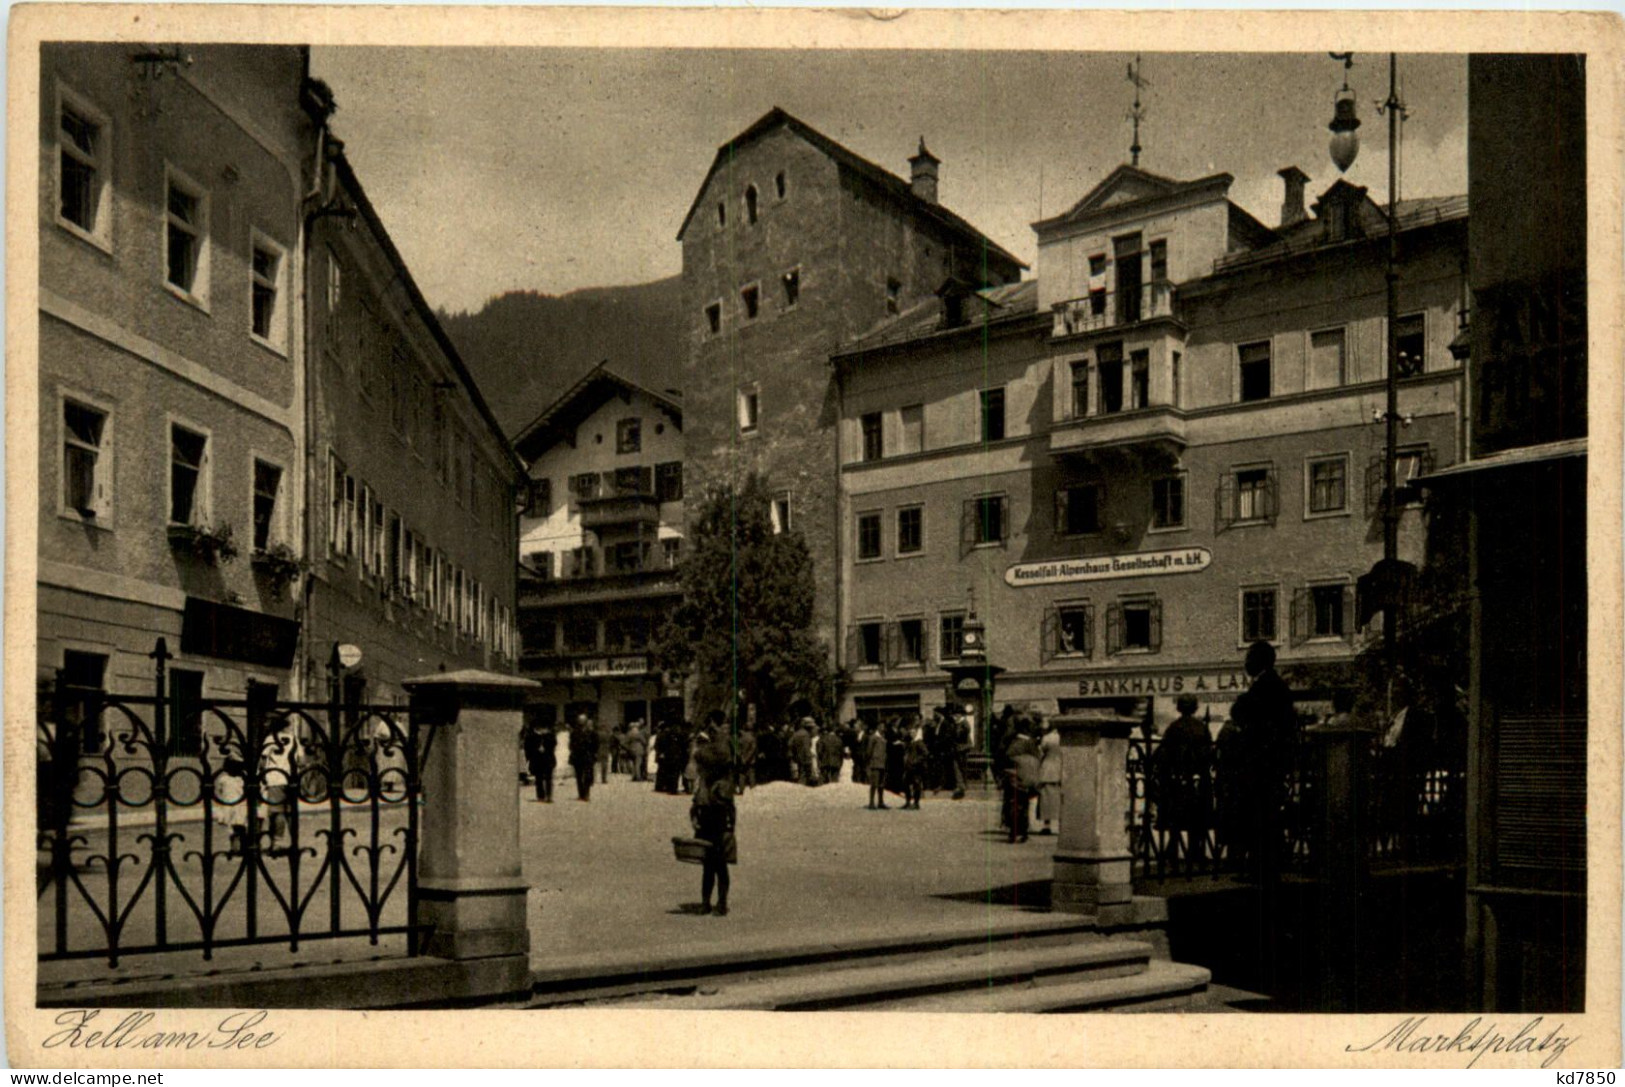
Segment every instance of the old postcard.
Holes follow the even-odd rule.
[[[14,9],[9,54],[5,880],[7,1044],[21,1066],[1256,1066],[1592,1068],[1619,1064],[1620,488],[1621,23],[1608,15],[36,6]]]

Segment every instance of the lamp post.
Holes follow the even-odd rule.
[[[1398,291],[1397,198],[1400,125],[1407,115],[1397,91],[1397,55],[1389,53],[1389,97],[1377,108],[1387,116],[1389,144],[1385,278],[1387,323],[1385,382],[1386,404],[1382,417],[1385,424],[1383,526],[1383,554],[1380,574],[1372,579],[1371,586],[1379,592],[1383,618],[1383,646],[1390,682],[1396,660],[1395,648],[1398,598],[1402,581],[1397,562],[1399,508],[1396,487],[1397,442],[1400,421],[1398,409]],[[1345,83],[1335,100],[1334,117],[1327,127],[1333,133],[1329,149],[1331,158],[1341,172],[1346,171],[1358,154],[1359,142],[1356,132],[1360,125],[1346,73],[1352,67],[1353,52],[1329,54],[1344,63]]]

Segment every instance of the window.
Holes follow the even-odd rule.
[[[606,648],[615,651],[639,651],[647,647],[649,636],[649,619],[643,616],[634,615],[615,617],[606,620],[605,629]]]
[[[617,424],[616,448],[617,454],[631,454],[641,452],[641,421],[638,417],[620,420]]]
[[[963,613],[955,612],[941,613],[939,620],[939,660],[945,661],[956,660],[962,656],[965,617]]]
[[[1055,644],[1052,651],[1057,655],[1068,656],[1090,656],[1093,650],[1092,642],[1093,638],[1092,608],[1086,603],[1062,604],[1055,610]]]
[[[1310,390],[1339,387],[1346,382],[1346,334],[1343,328],[1315,332],[1311,334],[1308,386]]]
[[[1235,473],[1236,497],[1234,519],[1238,521],[1249,521],[1270,519],[1274,517],[1273,492],[1270,469],[1265,468],[1243,469]]]
[[[881,665],[882,624],[878,622],[859,623],[857,627],[858,639],[858,655],[857,664],[861,667],[875,667]]]
[[[1124,406],[1123,361],[1122,343],[1101,344],[1096,350],[1096,360],[1100,389],[1100,412],[1108,414],[1120,412]]]
[[[905,454],[923,452],[924,424],[922,404],[903,406],[900,411],[900,438],[899,453]]]
[[[1275,641],[1277,636],[1277,591],[1273,588],[1244,589],[1241,594],[1241,622],[1240,629],[1241,641],[1249,644],[1256,641]]]
[[[798,304],[800,287],[799,278],[799,269],[793,269],[782,274],[780,279],[784,297],[785,308],[792,308]]]
[[[759,424],[759,388],[753,384],[739,389],[737,393],[737,411],[740,433],[756,432]]]
[[[966,503],[965,509],[969,519],[968,542],[973,546],[1002,544],[1006,537],[1006,498],[1002,495],[978,497]]]
[[[1347,457],[1341,456],[1312,460],[1307,463],[1308,513],[1313,514],[1323,514],[1347,511]]]
[[[919,553],[923,548],[923,508],[919,506],[901,508],[897,514],[897,551],[899,555]]]
[[[1056,522],[1058,534],[1066,536],[1093,534],[1101,531],[1102,488],[1098,485],[1090,484],[1061,488],[1056,491]]]
[[[710,334],[714,335],[720,333],[721,323],[721,303],[713,302],[705,307],[705,314]]]
[[[253,465],[253,550],[264,552],[274,541],[282,469],[278,466],[255,458]]]
[[[924,623],[920,618],[900,619],[896,626],[895,661],[899,664],[918,664],[924,661]]]
[[[1089,292],[1089,312],[1091,316],[1103,316],[1107,309],[1107,290],[1103,287],[1092,287]]]
[[[342,298],[342,268],[336,253],[329,247],[326,253],[326,312],[325,333],[329,344],[336,346],[339,338],[339,324],[338,315],[340,311]]]
[[[1422,374],[1425,369],[1425,323],[1423,313],[1400,317],[1396,323],[1397,374],[1402,378]]]
[[[758,317],[760,305],[760,295],[759,288],[753,284],[741,289],[741,297],[746,320],[754,320]]]
[[[784,491],[774,496],[770,503],[769,513],[771,530],[775,534],[783,534],[791,531],[792,524],[791,517],[791,499],[790,492]]]
[[[1001,387],[981,391],[980,397],[981,421],[981,441],[986,442],[1002,440],[1005,436],[1005,389]]]
[[[166,170],[166,282],[192,301],[206,301],[207,267],[208,201],[204,190],[172,168]]]
[[[862,460],[867,462],[881,459],[883,452],[883,429],[882,412],[871,412],[862,415],[860,422],[862,437]]]
[[[1348,586],[1341,584],[1314,586],[1310,587],[1311,615],[1310,638],[1343,638],[1345,634],[1345,598]]]
[[[542,580],[551,580],[553,576],[553,555],[551,551],[532,551],[526,556],[525,564],[533,574]]]
[[[578,499],[594,499],[599,497],[601,492],[601,478],[598,472],[586,472],[571,477],[570,488]]]
[[[168,691],[170,698],[167,746],[167,753],[172,756],[199,756],[203,751],[203,720],[202,705],[204,673],[195,669],[171,668],[168,673]]]
[[[1177,408],[1181,402],[1181,387],[1182,353],[1174,350],[1171,354],[1171,402]]]
[[[1240,400],[1245,402],[1269,399],[1272,390],[1271,373],[1271,347],[1268,341],[1244,345],[1239,348]]]
[[[894,278],[888,278],[886,285],[886,314],[893,315],[900,313],[900,302],[901,282]]]
[[[58,694],[61,704],[61,726],[80,731],[80,751],[89,754],[99,754],[105,745],[105,715],[94,713],[93,707],[100,704],[100,695],[104,690],[106,670],[109,658],[104,654],[65,650],[63,654],[63,666],[58,675]]]
[[[344,475],[342,522],[342,554],[349,556],[356,553],[358,518],[358,504],[357,481],[353,475]]]
[[[1139,350],[1131,353],[1130,408],[1144,408],[1150,405],[1149,378],[1149,351]]]
[[[1152,505],[1151,524],[1153,529],[1169,529],[1185,527],[1184,476],[1170,476],[1152,480]]]
[[[530,480],[526,492],[526,506],[524,511],[525,517],[544,518],[551,515],[551,479],[543,478]]]
[[[590,546],[582,546],[572,549],[569,553],[570,558],[568,576],[577,577],[592,577],[596,575],[597,565],[597,557],[594,548]]]
[[[857,559],[862,560],[880,559],[882,551],[882,530],[881,515],[877,512],[860,514],[857,519]]]
[[[59,93],[58,177],[58,221],[104,247],[108,244],[109,186],[111,139],[107,120],[83,102],[62,89]]]
[[[280,301],[282,294],[283,249],[255,231],[251,241],[251,334],[260,341],[280,349],[283,339]]]
[[[666,569],[675,569],[679,564],[681,556],[681,546],[682,542],[680,538],[668,538],[661,541],[662,555],[662,563]]]
[[[652,472],[649,467],[628,466],[615,469],[614,484],[616,493],[622,495],[652,493]]]
[[[563,644],[566,652],[576,652],[596,650],[598,643],[598,622],[594,614],[568,613],[563,622]]]
[[[1105,276],[1107,271],[1108,259],[1105,253],[1094,254],[1089,257],[1089,274],[1092,279]]]
[[[787,194],[787,178],[785,172],[781,171],[775,175],[774,183],[776,195],[780,199],[784,199]]]
[[[718,224],[719,228],[726,226],[727,220],[726,206],[725,202],[718,201],[717,210]]]
[[[63,446],[62,479],[63,509],[85,518],[104,517],[109,509],[112,475],[108,456],[108,416],[106,412],[82,403],[64,399],[63,404]]]
[[[170,428],[171,445],[170,494],[170,523],[186,525],[203,523],[207,518],[207,493],[205,469],[208,440],[206,436],[173,423]]]
[[[1087,361],[1076,361],[1070,365],[1071,385],[1071,419],[1085,418],[1089,412],[1089,373]]]
[[[658,463],[654,469],[654,479],[656,498],[661,502],[681,501],[683,497],[683,465],[681,461]]]
[[[329,509],[328,524],[329,550],[334,555],[342,555],[343,539],[344,481],[344,468],[342,463],[330,449],[329,454]]]
[[[1168,282],[1167,240],[1157,240],[1150,243],[1149,249],[1150,255],[1150,276],[1153,283]]]
[[[745,191],[744,196],[748,224],[754,224],[758,222],[758,193],[755,185],[748,185]]]
[[[1161,603],[1156,597],[1128,598],[1108,608],[1107,648],[1109,653],[1136,652],[1157,652],[1161,646]]]

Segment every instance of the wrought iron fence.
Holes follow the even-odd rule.
[[[1129,809],[1126,816],[1134,877],[1153,879],[1238,872],[1245,863],[1244,813],[1251,798],[1243,793],[1255,783],[1241,767],[1226,764],[1227,748],[1214,745],[1204,771],[1186,766],[1184,773],[1169,773],[1157,757],[1162,738],[1137,735],[1130,739],[1125,767],[1129,785]],[[1362,847],[1371,866],[1460,863],[1465,853],[1465,785],[1463,769],[1383,744],[1380,735],[1372,737],[1361,761],[1363,780],[1359,783]],[[1276,844],[1286,871],[1312,872],[1315,862],[1315,805],[1322,784],[1313,741],[1305,739],[1298,744],[1283,782],[1281,814],[1275,825],[1282,837]]]
[[[103,958],[116,967],[122,956],[196,950],[209,960],[218,948],[286,943],[291,951],[312,940],[404,936],[407,955],[418,952],[418,859],[420,772],[419,728],[403,706],[342,704],[336,692],[328,702],[275,701],[273,687],[251,688],[241,700],[179,696],[169,683],[167,646],[160,637],[154,652],[153,694],[124,696],[56,683],[37,720],[39,957],[42,961]]]

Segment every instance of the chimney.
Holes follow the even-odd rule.
[[[938,201],[938,168],[941,162],[927,150],[922,136],[920,140],[917,154],[908,160],[911,168],[911,189],[914,195],[926,202],[935,205]]]
[[[1284,191],[1280,227],[1285,228],[1302,221],[1307,217],[1305,209],[1305,186],[1309,178],[1305,173],[1295,166],[1289,166],[1277,171],[1284,183]]]

